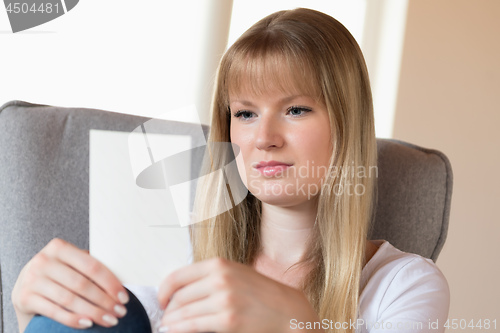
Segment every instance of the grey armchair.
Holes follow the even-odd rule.
[[[89,129],[98,129],[129,132],[149,119],[141,117],[91,109],[54,107],[15,101],[2,105],[0,111],[0,333],[17,333],[17,323],[11,300],[11,291],[18,275],[25,263],[54,237],[60,237],[82,248],[88,248],[89,174]],[[440,152],[393,140],[378,139],[378,199],[371,239],[386,239],[401,250],[418,254],[436,260],[445,241],[447,233],[452,186],[452,173],[448,159]],[[190,135],[197,130],[197,125],[165,121],[159,132]]]

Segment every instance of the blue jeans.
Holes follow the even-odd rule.
[[[118,325],[108,328],[100,326],[96,324],[88,329],[83,330],[70,328],[51,319],[38,315],[33,318],[28,325],[24,333],[43,333],[47,332],[54,333],[75,333],[79,332],[92,333],[151,333],[152,329],[146,312],[142,305],[136,297],[128,290],[130,301],[126,304],[127,312],[126,316],[120,319]]]

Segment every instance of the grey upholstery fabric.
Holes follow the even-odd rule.
[[[51,107],[16,101],[3,105],[0,109],[0,288],[2,294],[0,299],[1,333],[17,333],[17,322],[10,298],[12,288],[21,269],[29,259],[55,237],[63,238],[81,248],[88,248],[89,172],[89,129],[99,129],[129,132],[146,121],[147,118],[89,109]],[[446,238],[452,185],[452,176],[449,162],[442,153],[391,140],[378,140],[379,153],[378,202],[372,237],[376,239],[386,239],[404,251],[413,252],[436,260]],[[196,125],[172,122],[166,122],[157,132],[164,133],[189,134],[198,129]]]
[[[436,261],[445,241],[447,235],[453,180],[451,166],[446,156],[441,152],[394,140],[384,140],[378,139],[378,202],[372,232],[370,239],[387,239],[396,247],[404,251],[418,254]]]

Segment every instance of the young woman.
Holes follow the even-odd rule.
[[[397,250],[385,241],[367,241],[367,232],[372,216],[376,175],[370,172],[376,164],[376,151],[371,94],[367,71],[359,46],[344,26],[326,14],[306,9],[297,9],[273,14],[256,23],[229,48],[220,63],[213,104],[210,142],[231,142],[240,149],[236,159],[241,180],[251,193],[233,208],[234,200],[221,195],[220,189],[226,186],[224,177],[200,184],[199,193],[204,193],[203,200],[197,200],[197,213],[203,221],[192,226],[194,263],[166,277],[158,292],[159,309],[165,310],[160,320],[161,332],[380,332],[387,330],[414,332],[439,331],[429,325],[437,320],[442,324],[448,315],[449,297],[447,282],[437,267],[429,260]],[[89,330],[96,332],[125,332],[130,325],[141,325],[132,331],[150,330],[144,311],[132,294],[128,294],[109,270],[84,252],[60,240],[55,240],[39,253],[21,272],[12,296],[22,331],[29,324],[27,332],[42,331],[50,324],[64,332],[93,325]],[[217,170],[224,166],[224,156],[215,149],[210,156],[210,169]],[[142,301],[149,314],[156,305]]]

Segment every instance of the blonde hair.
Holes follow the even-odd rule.
[[[372,100],[367,70],[360,48],[352,36],[342,24],[326,14],[312,10],[299,8],[275,13],[258,22],[248,30],[230,47],[221,60],[217,77],[212,108],[212,120],[209,142],[230,142],[230,132],[229,93],[241,89],[245,84],[258,93],[264,91],[270,86],[288,91],[294,89],[315,97],[325,105],[329,115],[333,150],[330,160],[330,170],[367,170],[376,165],[376,142],[374,133]],[[303,282],[303,290],[321,319],[327,319],[342,323],[356,320],[359,295],[360,276],[365,258],[365,249],[368,230],[372,215],[375,183],[374,177],[361,177],[345,172],[327,174],[318,202],[317,219],[313,231],[313,236],[305,262],[315,264]],[[231,200],[221,194],[227,187],[224,177],[200,183],[195,208],[201,216],[214,216],[192,227],[192,237],[195,261],[219,257],[251,265],[259,249],[261,204],[259,200],[250,194],[239,204],[233,207]],[[210,152],[209,170],[220,170],[228,158],[215,149]],[[365,189],[363,195],[338,194],[339,190],[348,186]],[[222,206],[228,210],[216,216],[209,211]]]

